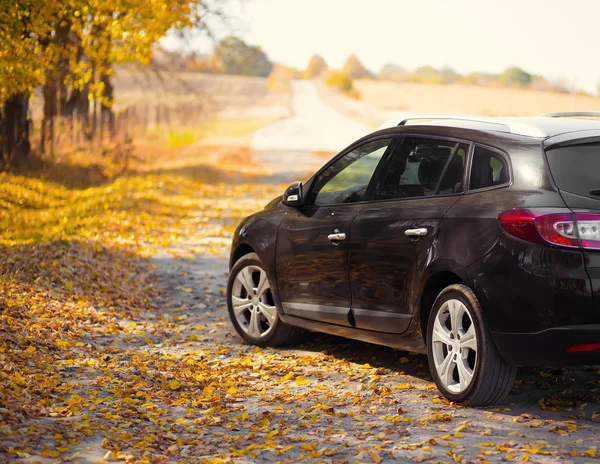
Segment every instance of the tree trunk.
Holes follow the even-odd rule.
[[[45,153],[47,143],[50,143],[51,148],[54,141],[54,126],[52,122],[54,118],[58,113],[58,93],[57,76],[55,72],[51,70],[46,70],[46,79],[43,88],[43,97],[44,101],[43,110],[43,118],[41,128],[41,149],[42,153]]]
[[[101,80],[104,85],[104,91],[101,108],[101,118],[103,122],[103,126],[108,128],[109,133],[111,137],[115,135],[115,117],[114,113],[112,109],[112,105],[114,100],[114,87],[112,83],[109,75],[103,73]],[[105,66],[109,66],[106,63]]]
[[[41,145],[42,152],[44,152],[48,141],[53,146],[55,137],[54,130],[54,118],[62,114],[66,111],[68,90],[65,83],[70,67],[68,57],[61,52],[56,63],[45,71],[46,79],[43,87],[44,109],[42,126]],[[70,31],[71,23],[66,21],[60,23],[57,27],[52,41],[60,47],[66,47],[76,39]]]
[[[3,104],[1,112],[2,112],[0,123],[1,130],[0,149],[2,160],[7,163],[16,164],[28,157],[31,148],[29,139],[30,121],[28,117],[28,109],[29,97],[24,94],[19,94],[12,97]]]

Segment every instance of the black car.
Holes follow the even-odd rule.
[[[600,364],[600,121],[581,118],[590,114],[554,114],[533,118],[486,118],[463,116],[421,115],[398,121],[355,142],[330,161],[305,183],[296,182],[259,212],[241,221],[233,240],[227,291],[229,312],[236,331],[250,344],[272,347],[293,342],[303,328],[428,354],[432,377],[445,398],[468,406],[499,403],[511,390],[518,366],[560,366]]]

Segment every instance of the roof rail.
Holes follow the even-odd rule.
[[[506,125],[490,117],[480,116],[474,115],[442,113],[410,113],[405,115],[401,115],[396,119],[388,121],[381,126],[380,129],[405,125],[409,122],[415,120],[457,120],[478,122],[482,122],[500,125]]]
[[[580,117],[581,118],[589,117],[600,118],[600,112],[556,112],[552,113],[548,113],[540,115],[539,117],[562,118]]]
[[[399,126],[404,126],[411,121],[422,120],[428,120],[433,122],[443,120],[452,121],[450,120],[483,124],[487,124],[495,126],[492,130],[496,131],[528,136],[535,137],[545,137],[547,134],[534,125],[524,122],[515,120],[474,115],[459,114],[427,113],[415,113],[413,114],[399,115],[397,119],[388,121],[381,125],[378,129],[384,129]]]

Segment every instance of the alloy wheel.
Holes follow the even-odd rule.
[[[256,338],[264,338],[269,334],[275,325],[278,317],[276,308],[268,279],[265,271],[256,265],[248,265],[240,270],[236,276],[233,285],[230,297],[234,315],[241,329],[250,336]]]
[[[465,392],[473,380],[477,363],[477,335],[473,317],[464,303],[457,299],[450,299],[440,307],[435,318],[432,333],[432,347],[434,364],[438,375],[444,387],[450,392],[457,394]]]

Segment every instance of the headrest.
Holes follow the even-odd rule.
[[[460,156],[455,155],[451,160],[448,166],[443,178],[440,186],[440,190],[444,190],[453,189],[457,184],[462,183],[464,171],[463,161]]]
[[[418,175],[419,181],[424,188],[428,190],[435,190],[441,173],[452,151],[451,147],[437,147],[435,148],[426,146],[424,147],[420,147],[417,151],[422,157],[418,171]]]

